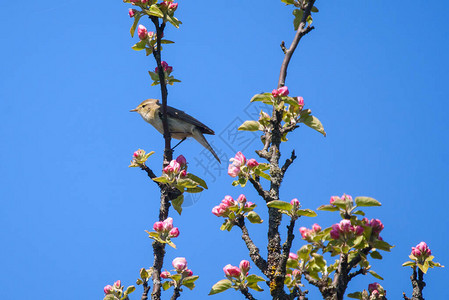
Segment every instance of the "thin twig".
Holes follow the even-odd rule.
[[[282,166],[281,171],[284,175],[285,174],[288,168],[293,162],[297,157],[295,154],[295,150],[293,150],[291,154],[291,157],[285,161],[284,165]]]
[[[349,281],[353,278],[361,274],[366,275],[367,271],[367,269],[365,268],[360,268],[358,271],[350,273],[348,276],[348,281]]]
[[[180,296],[180,289],[179,287],[175,287],[172,295],[171,300],[175,300],[179,298]]]
[[[246,299],[252,300],[256,300],[257,299],[253,297],[255,296],[251,296],[253,295],[248,291],[248,288],[244,287],[246,288],[240,288],[241,293],[245,296]]]
[[[270,195],[268,191],[264,190],[261,184],[257,181],[250,177],[249,180],[252,184],[253,186],[261,197],[267,202],[271,201]]]

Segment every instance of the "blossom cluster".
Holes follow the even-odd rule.
[[[420,242],[416,247],[412,247],[412,251],[411,254],[417,258],[420,259],[424,259],[430,256],[431,256],[431,251],[430,249],[425,242]]]
[[[179,236],[179,230],[177,227],[173,227],[173,219],[170,217],[163,221],[158,221],[154,223],[153,228],[159,235],[159,236],[162,240],[166,240],[168,236],[168,238],[175,238]]]
[[[175,182],[177,179],[186,177],[187,175],[187,163],[186,159],[183,155],[179,155],[176,159],[171,161],[167,166],[163,168],[163,176],[170,182]]]
[[[187,262],[185,258],[183,257],[176,257],[172,262],[172,264],[174,268],[177,273],[182,275],[182,277],[188,277],[193,275],[193,274],[192,270],[188,269],[187,266]],[[162,278],[166,279],[171,278],[172,274],[168,271],[165,271],[161,272],[161,278]]]
[[[234,200],[230,195],[225,196],[221,203],[213,208],[212,211],[213,214],[219,217],[226,217],[233,211],[237,211],[241,209],[246,212],[246,211],[250,211],[255,208],[255,204],[247,200],[245,195],[241,194],[237,199],[238,200]]]
[[[288,88],[286,87],[288,86],[283,86],[278,89],[274,89],[272,92],[272,96],[276,98],[278,97],[287,96],[288,96],[289,92]]]
[[[113,294],[119,290],[120,290],[122,286],[121,287],[121,282],[122,281],[118,280],[111,286],[112,285],[106,285],[104,288],[104,293],[107,294]]]
[[[340,200],[347,203],[352,203],[353,201],[353,200],[352,196],[344,194],[340,197],[336,196],[331,196],[330,200],[330,204],[333,205],[335,201],[340,201]]]
[[[381,297],[386,296],[386,291],[379,283],[375,282],[368,285],[368,289],[370,297],[370,299],[381,299]]]
[[[337,240],[341,238],[341,239],[346,240],[351,238],[355,236],[354,235],[358,236],[362,235],[364,231],[363,227],[358,225],[354,226],[352,225],[350,220],[344,219],[339,223],[332,225],[332,230],[330,231],[330,235],[332,239]]]
[[[147,154],[144,150],[140,149],[139,149],[133,153],[133,159],[132,159],[130,164],[129,167],[143,167],[147,159],[153,154],[154,154],[154,151],[151,152]]]
[[[173,67],[168,65],[169,64],[165,61],[163,61],[162,60],[161,65],[167,77],[173,70]],[[156,73],[158,73],[159,69],[157,66],[154,71]]]
[[[226,265],[223,269],[223,270],[225,274],[229,279],[234,278],[239,278],[241,275],[242,274],[245,276],[247,276],[250,268],[250,264],[249,261],[245,260],[242,260],[239,265],[239,267],[235,266],[233,266],[230,264]]]
[[[230,159],[231,164],[228,167],[228,173],[231,177],[236,178],[244,169],[245,164],[249,170],[253,169],[253,168],[258,166],[260,164],[254,159],[250,159],[247,161],[245,156],[240,151],[236,153],[235,157]]]
[[[316,233],[320,232],[322,228],[321,227],[321,226],[315,223],[315,224],[312,225],[312,229],[309,229],[305,227],[300,227],[299,230],[303,239],[307,241],[311,242]]]

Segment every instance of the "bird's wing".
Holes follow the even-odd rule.
[[[172,107],[168,106],[167,107],[167,112],[168,116],[181,120],[194,125],[198,127],[201,131],[203,133],[213,135],[215,134],[214,131],[193,117],[182,111]]]

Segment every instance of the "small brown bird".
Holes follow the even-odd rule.
[[[215,152],[205,138],[203,134],[215,135],[214,131],[196,119],[182,111],[169,106],[167,106],[167,115],[169,130],[172,138],[181,140],[178,145],[188,137],[192,137],[212,153],[216,160],[220,163],[220,160]],[[146,122],[150,123],[155,128],[162,134],[164,133],[162,119],[162,106],[157,99],[147,99],[134,109],[130,110],[132,112],[138,112]]]

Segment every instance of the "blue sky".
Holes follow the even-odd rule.
[[[126,286],[135,282],[139,269],[152,263],[152,245],[143,230],[151,228],[158,215],[158,189],[141,170],[127,168],[132,153],[139,148],[157,151],[148,163],[156,172],[160,166],[163,143],[161,136],[137,115],[127,112],[146,98],[159,98],[159,88],[151,86],[147,71],[155,67],[153,60],[130,48],[135,41],[129,34],[128,6],[119,1],[1,2],[0,25],[0,116],[1,120],[0,177],[2,256],[0,277],[4,299],[23,299],[23,293],[33,293],[36,299],[102,299],[104,286],[120,278]],[[434,1],[431,6],[416,0],[385,5],[377,1],[344,1],[316,1],[320,11],[314,18],[315,30],[303,39],[290,65],[286,83],[292,94],[303,96],[307,106],[321,119],[328,134],[326,138],[308,128],[299,128],[283,147],[284,158],[295,148],[299,157],[289,171],[282,188],[282,200],[300,199],[304,207],[314,208],[328,202],[330,196],[344,194],[372,196],[382,202],[382,207],[367,210],[369,218],[380,218],[386,226],[382,237],[396,247],[380,261],[374,261],[373,269],[386,278],[383,284],[391,298],[400,298],[403,291],[411,293],[410,270],[402,267],[413,245],[426,240],[439,262],[447,266],[448,230],[447,211],[449,147],[447,114],[449,31],[447,1]],[[294,35],[291,10],[279,1],[217,1],[201,3],[181,1],[177,13],[183,24],[179,30],[169,27],[165,36],[177,43],[165,47],[163,57],[174,69],[174,76],[183,82],[169,89],[169,104],[190,113],[216,131],[217,135],[207,138],[221,154],[229,158],[240,148],[249,159],[261,145],[251,132],[237,137],[230,134],[239,121],[248,120],[255,108],[248,105],[252,94],[271,90],[276,86],[282,57],[279,45],[283,39],[288,45]],[[213,283],[223,278],[222,267],[228,263],[236,265],[248,255],[238,231],[220,232],[221,220],[210,213],[227,193],[235,197],[242,193],[259,205],[257,211],[267,220],[263,204],[251,188],[233,188],[224,162],[220,169],[208,168],[210,189],[188,202],[181,217],[171,213],[182,234],[175,240],[178,250],[168,249],[166,268],[171,269],[171,258],[186,256],[190,268],[200,276],[196,289],[181,296],[186,299],[204,299]],[[189,140],[176,149],[176,154],[184,154],[190,163],[189,171],[207,177],[201,163],[208,163],[196,142]],[[429,270],[424,297],[436,300],[446,293],[445,282],[449,275],[446,268]],[[315,222],[327,227],[338,221],[338,216],[323,211],[317,218],[301,219],[296,227],[309,226]],[[266,223],[249,226],[250,234],[265,253]],[[348,291],[361,290],[376,279],[366,276],[355,279]],[[229,291],[210,299],[227,299],[234,295]],[[293,248],[298,250],[304,243],[296,238]],[[311,287],[311,300],[319,295]]]

